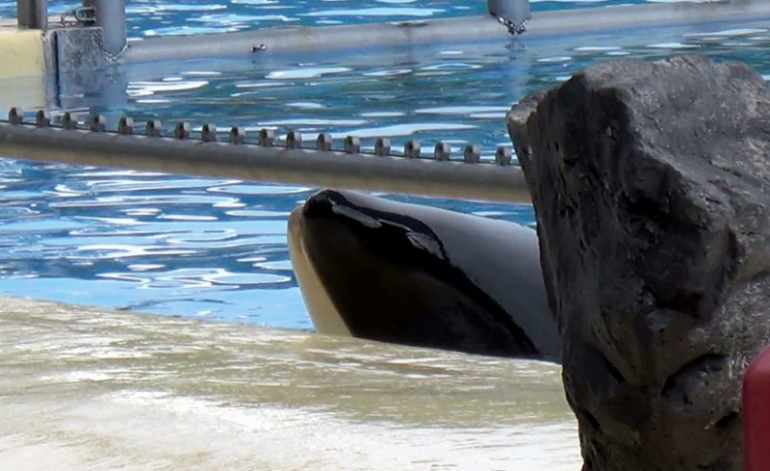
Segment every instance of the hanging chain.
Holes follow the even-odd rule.
[[[512,21],[502,17],[497,17],[498,21],[506,27],[509,33],[515,36],[524,33],[526,30],[526,26],[529,20],[526,20],[520,23],[516,23]]]

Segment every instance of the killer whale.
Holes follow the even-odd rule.
[[[386,342],[497,356],[533,357],[559,361],[560,343],[556,321],[548,309],[541,271],[537,237],[534,230],[517,224],[420,205],[402,203],[351,191],[321,190],[293,211],[288,222],[289,249],[292,266],[313,323],[319,333],[353,336]]]

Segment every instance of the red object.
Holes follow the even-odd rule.
[[[743,380],[743,415],[745,471],[770,471],[770,347],[767,347],[754,359],[746,371]]]

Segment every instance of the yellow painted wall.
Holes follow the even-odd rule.
[[[0,78],[40,75],[44,74],[45,68],[43,40],[41,30],[21,29],[12,27],[0,28]]]

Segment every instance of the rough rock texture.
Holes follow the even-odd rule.
[[[537,219],[543,269],[550,305],[558,320],[563,343],[564,380],[567,398],[578,418],[585,470],[739,470],[741,466],[740,385],[747,364],[770,339],[770,93],[761,78],[745,65],[734,63],[717,65],[701,57],[678,57],[659,62],[625,61],[605,63],[586,70],[548,93],[525,99],[510,112],[507,124],[532,192]]]

